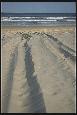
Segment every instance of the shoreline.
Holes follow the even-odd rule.
[[[48,27],[52,28],[53,27],[76,27],[76,23],[75,25],[69,24],[71,25],[67,25],[63,24],[65,25],[32,25],[20,26],[16,26],[12,25],[14,26],[10,25],[11,26],[8,25],[4,26],[6,25],[1,25],[1,28],[8,27],[16,27],[19,28],[17,27],[26,28],[30,27],[28,28],[35,27],[39,27],[43,28]]]
[[[57,27],[58,28],[65,27],[63,28],[68,27],[66,28],[75,27],[76,29],[76,24],[71,24],[67,25],[69,24],[65,25],[66,24],[62,25],[58,25],[60,24],[56,25],[57,24],[50,25],[27,25],[23,26],[17,25],[18,26],[12,25],[2,25],[1,23],[1,28],[8,28],[6,27],[11,28],[20,28],[18,27],[23,28],[56,28]]]

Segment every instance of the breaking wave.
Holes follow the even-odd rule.
[[[11,26],[9,25],[14,26],[19,26],[32,25],[40,25],[41,24],[45,26],[45,25],[49,26],[53,24],[62,25],[66,25],[64,24],[68,25],[66,24],[72,24],[72,25],[76,23],[76,17],[29,17],[31,16],[27,17],[20,17],[12,16],[14,17],[10,16],[11,17],[5,16],[7,17],[1,17],[2,26],[3,25]]]

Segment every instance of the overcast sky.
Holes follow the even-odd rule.
[[[18,13],[75,13],[76,8],[75,3],[76,2],[1,2],[1,11],[3,12]]]

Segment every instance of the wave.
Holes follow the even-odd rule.
[[[36,22],[41,21],[58,21],[56,20],[9,20],[11,19],[7,20],[9,19],[5,19],[1,21],[30,21],[28,22],[34,21],[38,21]]]
[[[76,20],[67,19],[67,21],[74,21]]]
[[[76,21],[76,18],[74,17],[1,17],[1,21]]]

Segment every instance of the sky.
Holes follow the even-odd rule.
[[[76,11],[76,7],[75,2],[1,2],[1,12],[14,13],[75,13]]]

